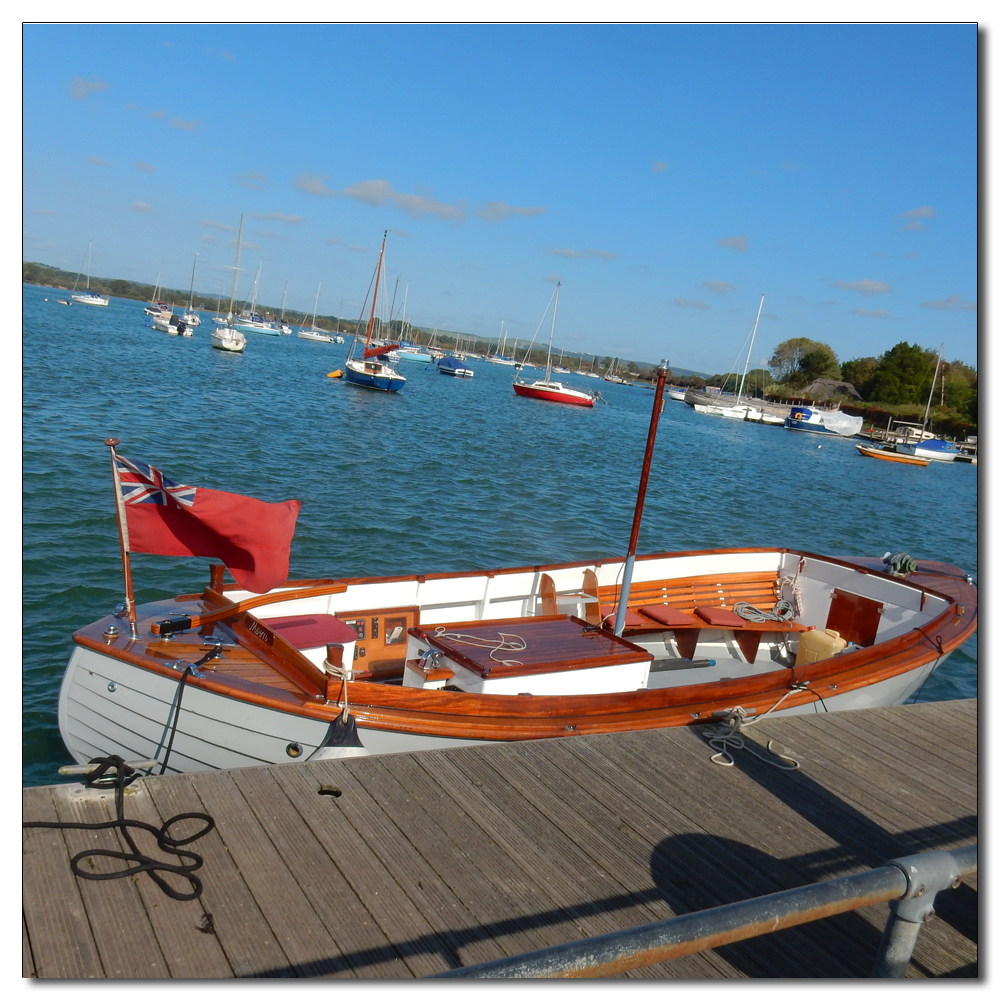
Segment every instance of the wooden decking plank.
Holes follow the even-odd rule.
[[[105,973],[79,888],[79,880],[69,867],[70,853],[62,830],[48,828],[23,829],[22,883],[23,919],[31,949],[31,964],[39,978],[103,978]],[[24,822],[59,822],[50,787],[26,790],[22,795]]]
[[[22,979],[33,978],[37,978],[37,972],[35,968],[26,921],[23,911],[22,912],[21,926],[22,934]]]
[[[548,933],[544,922],[537,921],[535,914],[541,909],[547,909],[550,903],[524,876],[524,872],[481,827],[477,825],[431,778],[428,772],[438,761],[424,761],[421,754],[395,758],[388,767],[379,793],[382,803],[395,803],[408,792],[422,812],[407,829],[416,847],[441,877],[474,913],[481,933],[485,927],[507,954],[517,954],[559,943],[561,939]]]
[[[338,859],[338,866],[351,889],[368,910],[378,930],[391,942],[400,964],[393,974],[400,977],[426,976],[443,969],[437,954],[448,952],[449,945],[442,941],[406,891],[395,875],[369,847],[369,842],[378,835],[360,819],[353,803],[354,793],[352,788],[346,802],[343,797],[344,775],[358,761],[328,761],[301,768],[292,768],[282,774],[282,783],[288,796],[295,799],[298,811],[318,839],[331,844]],[[341,797],[319,796],[319,789],[333,787],[342,792]],[[360,966],[369,958],[364,955],[356,955],[352,958]],[[371,959],[381,961],[381,955],[372,955]]]
[[[294,976],[300,966],[308,967],[310,975],[326,975],[338,971],[338,964],[331,956],[337,953],[336,945],[328,931],[312,919],[302,919],[311,911],[307,900],[288,871],[282,855],[258,824],[249,821],[253,814],[253,807],[242,794],[231,771],[192,775],[192,783],[205,805],[205,810],[223,830],[226,848],[287,958],[278,969],[259,965],[254,971],[254,976],[284,975],[286,966]]]
[[[399,975],[401,963],[391,944],[373,921],[372,916],[345,879],[335,860],[337,841],[318,837],[300,812],[300,795],[288,795],[284,780],[287,768],[276,774],[272,768],[253,768],[233,772],[234,780],[253,810],[254,815],[285,861],[289,871],[309,903],[312,913],[323,925],[336,943],[343,969],[337,974],[377,978]]]
[[[954,716],[952,722],[931,713],[914,712],[911,716],[887,716],[882,718],[860,719],[858,724],[880,733],[888,741],[897,740],[905,745],[916,741],[923,745],[925,756],[938,758],[943,766],[960,769],[975,765],[978,760],[978,748],[975,743],[977,728],[975,719],[962,721]]]
[[[176,900],[165,894],[147,874],[140,874],[135,881],[171,977],[184,979],[201,978],[232,978],[232,968],[216,936],[204,932],[206,912],[202,900]],[[160,815],[146,787],[149,779],[139,779],[128,788],[123,804],[124,817],[159,827],[172,817]],[[160,850],[154,837],[147,832],[132,829],[131,834],[139,850],[151,858],[162,860],[169,864],[178,864],[178,858]],[[197,820],[171,826],[168,832],[175,837],[189,836],[203,827]],[[166,882],[178,891],[189,892],[192,888],[187,880],[161,873]],[[126,853],[132,850],[118,833],[119,849]],[[199,854],[199,841],[194,841],[187,849]],[[202,876],[204,871],[199,870],[194,874]]]
[[[263,969],[287,965],[287,958],[234,861],[225,840],[229,831],[229,816],[214,816],[217,827],[195,843],[195,850],[204,858],[204,864],[198,872],[204,887],[199,903],[210,919],[205,921],[206,933],[216,936],[236,978],[251,977]],[[213,813],[201,799],[192,783],[193,775],[174,775],[146,780],[146,787],[160,815],[168,817],[188,812]],[[245,822],[242,818],[236,818],[235,823]]]
[[[614,919],[614,910],[603,911],[596,908],[589,882],[581,878],[579,868],[566,864],[561,838],[533,836],[524,820],[525,804],[519,800],[497,804],[486,793],[485,783],[471,780],[456,765],[457,752],[433,753],[434,761],[425,765],[428,776],[437,782],[442,792],[454,799],[481,832],[481,839],[492,842],[521,871],[523,880],[534,886],[547,901],[545,910],[535,912],[558,937],[554,943],[564,943],[620,929],[620,922]],[[431,754],[423,754],[419,760],[427,762]],[[730,969],[727,975],[739,974]]]
[[[612,897],[616,904],[614,912],[618,927],[633,926],[668,917],[670,913],[654,890],[648,868],[648,855],[635,865],[632,842],[615,827],[607,823],[608,814],[573,782],[551,782],[551,768],[537,758],[539,747],[525,744],[507,744],[497,755],[497,765],[502,768],[507,778],[515,781],[517,788],[554,827],[558,827],[576,848],[582,870],[605,873],[596,900]],[[545,741],[546,749],[556,751],[561,741]],[[591,813],[580,803],[595,803]]]
[[[548,881],[562,900],[560,908],[567,908],[582,931],[563,938],[563,942],[612,931],[662,918],[669,913],[645,904],[650,891],[636,885],[634,876],[623,885],[607,866],[582,853],[572,837],[550,824],[538,807],[539,802],[518,796],[512,799],[507,781],[510,776],[509,759],[515,744],[496,748],[497,761],[483,769],[464,771],[489,799],[490,792],[497,793],[497,801],[489,803],[499,824],[510,823],[520,832],[528,833],[532,844],[544,845],[539,851],[531,850],[529,870],[538,878],[551,871]],[[712,959],[698,955],[676,960],[665,975],[702,977],[732,974],[716,968]],[[481,764],[482,752],[467,755],[466,764]],[[516,833],[511,846],[521,854],[525,849]],[[449,754],[445,763],[457,763],[457,754]],[[460,781],[452,781],[448,787],[468,787]],[[494,783],[490,779],[503,774],[503,779]],[[544,799],[551,790],[547,788],[541,794]],[[482,807],[477,805],[475,815],[482,813]],[[535,750],[541,741],[531,741]],[[535,823],[539,832],[532,836]],[[480,781],[475,774],[487,780]]]
[[[137,886],[138,879],[146,876],[137,875],[104,881],[78,879],[79,888],[107,978],[164,978],[169,976],[169,969],[160,949]],[[102,823],[114,818],[114,793],[84,790],[78,786],[54,786],[53,797],[59,821],[73,823]],[[65,840],[71,856],[81,851],[99,849],[115,851],[119,849],[118,838],[112,830],[89,830],[65,829]],[[125,866],[120,862],[104,858],[82,860],[81,867],[96,872],[120,871]]]
[[[767,873],[769,885],[761,884],[766,876],[761,866],[748,864],[728,838],[718,836],[716,831],[725,821],[716,814],[714,829],[711,822],[695,835],[700,841],[697,846],[685,844],[691,835],[677,831],[665,808],[658,836],[654,828],[649,839],[642,838],[637,857],[647,856],[655,877],[668,878],[663,843],[669,843],[669,869],[674,874],[673,865],[681,861],[680,871],[701,883],[701,898],[697,904],[685,907],[676,901],[668,907],[671,914],[722,904],[762,893],[790,888],[787,879]],[[612,775],[605,771],[601,787],[601,796],[621,819],[620,829],[632,838],[638,838],[644,814],[637,801],[636,783],[630,781],[628,795],[618,796]],[[798,961],[798,973],[790,971],[786,974],[811,975],[844,975],[845,967],[835,959],[822,972],[810,971],[816,966]],[[560,753],[582,752],[569,744],[573,741],[561,741],[565,746],[544,748],[557,767]],[[584,773],[597,776],[600,766],[599,762],[590,762]],[[761,946],[757,945],[744,959],[755,961]],[[656,883],[667,899],[666,885],[658,879]],[[788,955],[790,965],[796,965],[796,954]],[[799,930],[807,942],[811,932]],[[720,881],[731,888],[729,892],[719,886]],[[660,789],[665,791],[669,788],[664,781]],[[719,880],[719,872],[725,872],[725,879]],[[642,805],[652,805],[649,798]],[[649,743],[638,738],[637,743]],[[609,758],[616,762],[622,758]]]
[[[437,955],[441,963],[437,971],[444,971],[455,964],[474,964],[503,957],[504,953],[495,942],[482,939],[474,932],[475,918],[461,900],[440,877],[408,840],[406,829],[401,829],[392,818],[391,812],[409,811],[409,803],[384,803],[368,789],[369,783],[377,784],[381,765],[377,759],[357,761],[353,767],[341,769],[339,779],[344,795],[337,801],[354,810],[350,818],[362,829],[371,830],[372,836],[366,837],[368,846],[402,884],[416,885],[420,892],[411,894],[411,902],[420,909],[448,950]]]

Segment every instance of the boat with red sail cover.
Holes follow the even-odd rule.
[[[270,503],[171,482],[154,468],[118,456],[110,439],[126,588],[122,609],[76,631],[59,698],[59,730],[72,758],[81,763],[112,753],[162,774],[624,731],[706,723],[719,713],[747,716],[810,714],[904,703],[977,628],[977,589],[970,575],[950,564],[908,557],[831,556],[780,546],[636,554],[640,521],[667,371],[660,367],[631,535],[626,555],[545,565],[376,577],[288,579],[288,554],[299,502]],[[130,551],[218,556],[204,591],[136,606],[131,590]]]

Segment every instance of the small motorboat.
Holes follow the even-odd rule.
[[[921,466],[928,466],[928,460],[909,454],[902,453],[885,448],[866,446],[860,444],[855,446],[859,453],[864,456],[896,463]]]
[[[474,371],[466,366],[465,361],[448,355],[438,359],[437,368],[440,373],[460,378],[470,378],[474,376]]]

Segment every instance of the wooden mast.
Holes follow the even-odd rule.
[[[614,634],[620,636],[623,632],[627,610],[627,605],[635,559],[644,502],[660,413],[665,383],[668,373],[666,360],[662,360],[657,371],[657,381],[645,452],[628,551],[623,570],[623,576],[619,596],[614,629]]]
[[[373,295],[369,322],[367,330],[366,343],[366,349],[370,347],[370,342],[374,319],[374,314],[379,286],[387,232],[387,229],[384,233],[376,274],[375,287]]]

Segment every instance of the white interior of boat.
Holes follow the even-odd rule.
[[[349,581],[342,592],[285,600],[274,590],[274,601],[253,609],[257,620],[292,616],[335,615],[347,623],[365,614],[382,614],[386,635],[400,657],[405,638],[407,666],[402,679],[403,686],[502,694],[587,694],[708,683],[751,676],[794,665],[802,630],[832,628],[831,611],[835,601],[863,601],[874,624],[859,646],[848,645],[844,653],[892,639],[931,621],[948,607],[949,601],[912,584],[823,558],[776,550],[645,556],[636,559],[628,607],[661,582],[720,579],[734,574],[774,575],[773,600],[759,605],[763,611],[782,598],[797,604],[793,630],[762,631],[754,657],[748,658],[738,640],[739,630],[703,625],[697,629],[697,651],[684,657],[677,641],[680,631],[667,628],[626,629],[620,661],[591,666],[573,660],[573,667],[518,673],[518,643],[531,643],[518,632],[531,633],[535,621],[554,609],[543,605],[543,577],[555,587],[555,613],[580,619],[578,631],[597,630],[583,620],[590,606],[593,623],[594,594],[584,591],[586,572],[591,571],[600,588],[614,588],[621,582],[622,560],[459,574],[377,578]],[[449,636],[490,621],[504,622],[493,633],[500,648],[490,658],[506,667],[496,676],[480,676],[417,633],[430,627]],[[365,667],[358,656],[361,646],[372,647],[374,636],[360,637],[357,643],[344,643],[344,666]],[[392,610],[417,612],[418,628],[388,630]],[[326,670],[327,646],[300,649],[312,663]],[[434,678],[410,667],[417,659],[426,666],[448,669],[450,676]],[[734,608],[721,583],[711,606]],[[247,592],[227,589],[224,596],[233,601],[253,596]],[[384,682],[400,684],[398,675]]]

